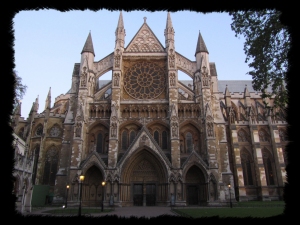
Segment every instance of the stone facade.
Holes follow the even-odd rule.
[[[285,132],[287,125],[283,111],[270,107],[265,107],[263,101],[268,101],[271,107],[273,99],[262,99],[260,93],[254,92],[250,81],[218,81],[215,63],[210,62],[208,50],[200,33],[196,44],[195,61],[190,60],[175,51],[174,32],[169,12],[165,30],[165,47],[160,43],[145,20],[138,32],[125,48],[125,32],[122,15],[120,15],[116,31],[115,49],[106,57],[96,63],[91,34],[89,34],[81,54],[81,62],[74,65],[71,88],[66,94],[57,97],[52,108],[50,89],[43,113],[37,113],[38,103],[37,99],[27,120],[15,115],[15,132],[20,134],[28,144],[29,154],[36,158],[33,174],[33,185],[38,184],[50,185],[54,191],[54,203],[64,203],[67,197],[69,204],[78,203],[80,190],[79,175],[85,176],[82,186],[82,204],[100,206],[101,202],[122,206],[139,205],[215,205],[228,203],[230,198],[234,201],[263,200],[275,200],[282,199],[283,185],[285,181],[285,163],[284,150],[286,143]],[[187,81],[178,80],[178,69],[188,75],[192,79]],[[100,76],[111,70],[112,81],[99,81]],[[70,190],[66,197],[66,185],[70,185]]]

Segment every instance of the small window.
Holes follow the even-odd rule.
[[[168,132],[164,131],[162,133],[162,148],[163,150],[167,150],[168,148],[168,140],[167,133]]]
[[[36,130],[36,136],[41,136],[43,132],[43,128],[40,124]]]
[[[96,151],[99,153],[103,153],[103,137],[102,133],[99,133],[97,136],[97,144]]]
[[[189,132],[186,134],[186,144],[187,152],[192,152],[193,146],[192,134]]]
[[[127,131],[123,131],[122,136],[122,150],[127,150],[128,146],[128,136]]]
[[[134,141],[135,135],[135,131],[131,131],[130,134],[130,141],[129,145],[132,145],[130,144]]]
[[[159,133],[160,132],[156,131],[154,133],[154,138],[158,145],[160,145],[159,138]]]

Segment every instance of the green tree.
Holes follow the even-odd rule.
[[[19,76],[18,75],[16,70],[13,70],[13,74],[15,77],[15,94],[14,101],[14,105],[13,109],[14,107],[14,111],[17,105],[21,100],[26,92],[27,86],[23,84],[22,83],[22,78]]]
[[[286,81],[286,75],[288,67],[288,57],[287,57],[290,46],[290,36],[285,26],[280,21],[281,12],[279,11],[266,9],[259,11],[235,11],[229,13],[232,17],[231,29],[235,32],[235,36],[239,38],[242,34],[245,37],[244,50],[246,57],[245,61],[252,70],[247,73],[252,76],[253,81],[252,82],[254,90],[262,92],[262,98],[274,96],[274,106],[282,108],[286,106],[288,98],[287,97],[287,91],[285,87]],[[270,93],[266,91],[269,86],[273,90]]]

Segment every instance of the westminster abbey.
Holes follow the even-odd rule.
[[[194,61],[190,60],[175,50],[174,33],[170,13],[166,14],[165,41],[164,45],[159,41],[145,20],[132,40],[125,47],[125,29],[121,12],[115,34],[115,47],[109,55],[98,61],[94,61],[95,54],[90,32],[81,53],[80,63],[75,62],[69,91],[55,98],[55,102],[51,106],[51,89],[49,92],[43,113],[38,113],[38,100],[34,101],[29,117],[25,120],[20,114],[20,104],[13,117],[13,127],[16,134],[25,142],[28,149],[27,156],[32,162],[32,175],[22,179],[16,173],[15,193],[22,194],[22,188],[26,187],[27,205],[40,186],[48,186],[52,204],[77,204],[82,193],[82,205],[99,206],[103,200],[105,205],[124,206],[180,206],[197,205],[208,206],[225,204],[229,201],[274,200],[282,200],[284,183],[286,178],[285,166],[286,160],[284,149],[287,144],[285,115],[283,110],[265,106],[266,100],[272,107],[273,99],[262,99],[261,94],[253,90],[251,81],[218,80],[215,62],[209,62],[209,53],[203,38],[199,32]],[[178,80],[178,71],[185,73],[192,80]],[[98,79],[110,70],[112,79],[106,81]],[[79,179],[81,175],[85,176],[83,182]]]

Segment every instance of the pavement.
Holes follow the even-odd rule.
[[[115,215],[119,217],[123,217],[127,218],[134,217],[138,217],[136,218],[143,217],[148,218],[160,216],[164,215],[177,216],[178,216],[175,212],[171,211],[171,207],[155,206],[148,207],[146,206],[134,206],[130,207],[115,207],[113,211],[104,213],[100,212],[101,209],[99,208],[99,213],[93,213],[88,215],[98,217],[104,216]],[[31,212],[23,212],[23,215],[52,215],[44,212],[56,208],[50,207],[48,208],[36,209]],[[67,215],[61,215],[64,216],[69,216]]]

